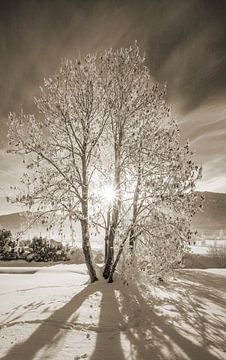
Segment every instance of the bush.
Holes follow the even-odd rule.
[[[0,253],[6,252],[5,251],[7,246],[11,241],[12,236],[11,231],[5,229],[1,229],[0,232]]]
[[[8,260],[17,259],[17,254],[15,251],[16,243],[13,239],[12,241],[12,236],[11,231],[5,229],[1,229],[0,232],[0,259],[3,260]]]
[[[65,250],[62,245],[54,246],[50,245],[47,241],[47,240],[43,238],[41,236],[39,237],[34,237],[32,240],[30,247],[31,250],[29,254],[27,255],[26,260],[29,261],[33,261],[31,260],[38,261],[45,261],[43,262],[52,261],[63,261],[68,260]]]

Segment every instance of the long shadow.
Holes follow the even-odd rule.
[[[37,303],[33,302],[29,304],[26,307],[22,305],[15,307],[6,317],[2,322],[0,325],[0,329],[12,326],[15,324],[20,323],[20,319],[26,314],[33,310],[37,309],[44,304],[43,302],[39,302]],[[14,316],[19,309],[25,309],[18,315]]]
[[[101,283],[101,287],[99,289],[102,293],[101,307],[99,319],[99,324],[97,330],[97,336],[95,350],[89,360],[98,360],[102,359],[111,360],[125,360],[120,337],[120,333],[123,329],[125,325],[119,310],[119,305],[116,298],[115,292],[115,288],[114,284]]]
[[[134,287],[130,292],[121,292],[122,302],[122,313],[123,317],[128,317],[134,302],[142,311],[144,320],[142,324],[128,333],[128,339],[133,346],[134,350],[134,354],[133,359],[139,360],[144,359],[162,359],[171,358],[180,360],[186,357],[182,354],[185,353],[191,360],[198,360],[202,359],[209,360],[218,360],[220,359],[209,351],[210,345],[215,345],[216,338],[211,340],[207,336],[208,326],[211,326],[211,331],[214,331],[214,324],[200,315],[198,307],[189,297],[187,303],[180,302],[176,299],[171,300],[167,299],[167,301],[163,300],[158,301],[154,300],[152,304],[147,302],[143,297],[138,289]],[[196,316],[195,323],[195,329],[200,339],[200,344],[194,343],[187,335],[182,333],[178,328],[171,323],[172,319],[166,315],[158,314],[157,308],[161,309],[166,303],[175,307],[176,313],[185,316],[184,320],[191,326],[194,326],[194,316]],[[145,341],[144,333],[149,334],[149,340]],[[219,323],[217,326],[221,326],[222,331],[224,325]],[[221,339],[221,347],[223,344],[223,339]],[[166,353],[162,352],[163,349]]]
[[[181,275],[182,283],[177,285],[178,291],[185,294],[187,296],[182,296],[180,303],[175,301],[174,306],[184,322],[186,322],[197,334],[202,344],[206,349],[215,348],[225,351],[226,335],[226,323],[225,316],[226,300],[221,294],[225,293],[226,287],[225,277],[197,271],[194,275],[184,270]],[[190,284],[186,281],[190,279]]]
[[[27,340],[12,347],[2,360],[32,360],[37,353],[45,346],[50,347],[57,344],[62,335],[60,329],[67,325],[69,319],[89,296],[97,291],[102,293],[102,298],[100,306],[100,314],[98,327],[93,330],[97,333],[95,349],[89,360],[125,360],[124,350],[129,360],[149,360],[176,359],[181,360],[188,357],[193,360],[218,360],[220,359],[208,350],[215,347],[222,349],[224,342],[221,335],[225,325],[224,321],[206,313],[205,298],[222,308],[226,301],[219,298],[214,293],[214,283],[211,292],[206,285],[207,278],[200,276],[204,286],[200,286],[200,281],[193,281],[193,275],[185,273],[184,279],[177,284],[165,285],[164,290],[167,295],[167,299],[154,298],[148,303],[137,287],[125,287],[119,284],[108,284],[102,281],[89,285],[62,307],[54,312],[48,319],[44,320],[41,324]],[[177,317],[174,323],[173,316],[160,313],[166,304]],[[183,323],[195,331],[186,334],[183,328]],[[196,343],[189,337],[195,335],[197,334]],[[122,336],[127,339],[122,345]],[[173,297],[177,291],[177,298]]]
[[[154,336],[155,329],[153,329],[153,324],[149,320],[152,310],[149,306],[147,307],[146,301],[145,301],[137,288],[135,292],[133,287],[131,290],[130,288],[123,289],[123,287],[120,287],[120,295],[121,313],[122,319],[128,319],[132,311],[136,315],[131,323],[131,325],[126,333],[127,338],[130,343],[131,349],[130,360],[156,360],[165,359],[161,355],[160,351],[161,347],[165,342],[165,340],[160,332]],[[158,343],[156,345],[156,338],[158,339]],[[144,303],[140,300],[144,300]]]
[[[201,285],[206,288],[210,288],[210,287],[217,290],[218,291],[220,290],[226,292],[226,284],[225,277],[221,275],[215,274],[209,273],[211,272],[196,271],[192,270],[193,275],[192,282],[193,282],[199,286]],[[191,272],[189,271],[183,270],[182,272],[181,270],[181,275],[184,279],[191,280]]]
[[[29,338],[25,341],[12,347],[6,355],[1,358],[3,360],[10,360],[14,359],[19,360],[32,360],[37,352],[45,346],[51,344],[53,344],[59,341],[60,331],[61,326],[51,326],[54,324],[65,324],[69,318],[73,315],[85,300],[94,292],[98,290],[98,282],[93,284],[89,285],[80,292],[70,299],[71,300],[62,307],[54,312],[49,318],[43,321],[42,325],[39,326]]]

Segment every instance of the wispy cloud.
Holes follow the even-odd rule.
[[[34,112],[32,99],[39,93],[39,87],[44,77],[48,77],[59,65],[61,59],[67,57],[71,58],[91,52],[97,52],[109,47],[129,46],[137,38],[142,51],[146,52],[146,63],[150,68],[154,77],[162,83],[167,82],[168,86],[169,100],[173,107],[181,126],[182,140],[189,138],[196,153],[197,162],[203,163],[204,171],[203,186],[224,190],[223,181],[225,170],[225,150],[226,108],[225,104],[226,90],[225,86],[226,72],[226,27],[225,23],[226,9],[226,2],[219,1],[191,0],[160,0],[156,1],[142,0],[109,1],[103,0],[89,1],[64,1],[58,0],[41,2],[37,0],[30,2],[21,0],[8,2],[1,6],[0,23],[0,75],[1,79],[0,90],[0,148],[6,147],[7,115],[9,111],[17,111],[22,107],[28,112]],[[0,169],[6,173],[0,173],[0,183],[10,181],[6,171],[17,174],[21,168],[16,162],[7,160],[4,155],[0,153]],[[215,181],[216,187],[212,186]]]

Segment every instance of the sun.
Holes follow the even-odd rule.
[[[103,199],[107,201],[107,203],[112,204],[115,198],[115,191],[112,185],[108,185],[104,186],[104,187],[101,192]]]

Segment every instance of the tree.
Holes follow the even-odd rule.
[[[180,261],[183,252],[186,248],[186,242],[191,236],[190,226],[192,217],[200,204],[195,190],[195,181],[200,175],[201,169],[193,163],[189,145],[181,146],[179,142],[179,130],[164,99],[165,95],[165,88],[161,88],[151,77],[149,69],[144,66],[144,58],[140,56],[138,46],[116,52],[109,50],[102,57],[102,80],[110,106],[109,125],[104,133],[109,149],[111,145],[111,167],[105,172],[109,175],[101,181],[111,183],[115,195],[112,203],[110,220],[106,221],[107,226],[108,248],[103,276],[111,282],[116,268],[123,252],[127,254],[126,267],[128,274],[135,273],[147,263],[150,274],[150,262],[153,273],[161,275],[170,268]],[[138,269],[134,272],[134,260],[138,261]],[[114,250],[118,247],[114,261]],[[109,210],[106,215],[109,219]]]
[[[12,239],[12,234],[10,230],[2,229],[0,229],[0,254],[6,253],[10,251],[10,250],[16,246],[15,240],[14,242]]]
[[[10,151],[25,156],[28,170],[33,170],[25,174],[22,181],[28,186],[27,193],[19,195],[16,200],[36,209],[48,224],[52,226],[55,214],[62,214],[62,219],[69,217],[75,221],[80,221],[82,230],[83,250],[91,281],[97,280],[95,270],[93,265],[89,234],[89,186],[95,166],[95,159],[98,155],[99,147],[99,140],[107,120],[107,114],[105,108],[104,94],[99,82],[95,56],[87,56],[82,63],[79,59],[74,63],[68,61],[64,62],[59,70],[52,79],[45,80],[44,86],[41,90],[41,96],[35,102],[39,111],[39,115],[25,115],[22,110],[18,117],[11,112],[10,117],[9,141],[12,146]]]
[[[178,262],[186,246],[186,242],[190,235],[190,222],[199,204],[195,191],[195,182],[200,174],[200,169],[193,163],[189,145],[181,146],[179,142],[179,130],[164,99],[166,89],[160,87],[152,78],[149,70],[144,64],[144,57],[140,57],[138,45],[118,51],[108,50],[98,57],[89,55],[82,61],[77,59],[74,63],[66,61],[52,79],[45,80],[45,87],[41,89],[41,97],[35,100],[40,115],[10,114],[9,140],[11,147],[10,151],[25,156],[28,170],[23,179],[28,191],[19,195],[16,200],[35,208],[40,216],[51,226],[54,220],[53,214],[61,214],[62,221],[67,217],[76,221],[80,221],[84,254],[91,281],[97,280],[90,244],[90,232],[103,228],[105,232],[105,264],[103,275],[109,282],[113,281],[113,275],[118,265],[125,269],[124,273],[131,273],[131,266],[136,266],[137,271],[145,269],[152,274],[161,274]]]

